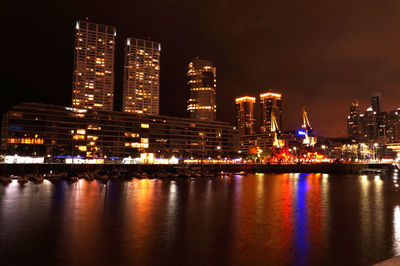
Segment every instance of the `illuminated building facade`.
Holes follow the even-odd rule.
[[[159,83],[160,61],[160,53],[161,47],[160,43],[147,40],[143,40],[134,38],[128,38],[125,47],[123,94],[123,111],[142,114],[157,115],[159,114]]]
[[[280,93],[276,93],[269,91],[269,92],[261,94],[260,93],[261,115],[261,132],[271,132],[271,113],[274,112],[279,129],[282,130],[282,112],[281,95]]]
[[[253,97],[248,96],[244,96],[244,97],[237,98],[235,99],[236,107],[236,114],[237,128],[239,132],[240,135],[247,135],[254,134],[255,132],[255,121],[254,110],[256,99]]]
[[[393,110],[388,113],[385,123],[386,127],[386,135],[389,143],[390,142],[399,142],[400,140],[400,108],[395,109],[397,110]]]
[[[377,119],[376,111],[373,111],[372,107],[368,107],[363,118],[363,129],[364,139],[367,141],[372,142],[376,140],[377,138]]]
[[[1,145],[2,151],[7,154],[48,156],[50,158],[57,156],[81,156],[85,158],[110,157],[121,158],[130,156],[134,158],[146,153],[151,153],[155,156],[169,158],[173,155],[177,158],[207,158],[226,157],[237,153],[239,146],[239,141],[237,132],[231,124],[224,122],[195,120],[187,118],[144,115],[124,112],[92,110],[33,103],[24,103],[13,107],[3,118]]]
[[[354,139],[359,139],[362,131],[361,132],[360,119],[359,104],[357,99],[354,100],[356,101],[351,104],[350,109],[349,115],[347,119],[347,126],[348,136]]]
[[[187,76],[188,80],[187,83],[189,90],[189,98],[187,107],[187,111],[190,113],[190,117],[194,119],[212,121],[216,120],[216,69],[213,63],[206,60],[200,59],[196,57],[189,64]]]
[[[72,106],[79,108],[105,110],[113,110],[114,86],[114,62],[115,44],[116,28],[111,26],[102,25],[85,21],[76,21],[76,27],[73,81]]]
[[[360,113],[358,101],[356,100],[350,107],[350,112],[347,121],[348,136],[354,140],[361,142],[372,142],[381,144],[392,143],[400,141],[400,108],[388,112],[382,111],[380,101],[381,97],[380,93],[374,93],[370,98],[370,106],[367,108],[365,113]]]
[[[264,133],[259,133],[248,135],[241,135],[240,142],[240,152],[245,155],[250,154],[256,154],[260,152],[266,152],[270,151],[273,144],[274,136],[275,135],[271,132],[268,132]]]

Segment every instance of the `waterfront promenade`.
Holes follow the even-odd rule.
[[[220,171],[231,172],[266,173],[342,173],[351,174],[374,173],[381,174],[390,173],[399,166],[389,163],[319,163],[315,164],[213,164],[191,165],[200,167],[205,170],[215,172]],[[161,171],[170,171],[178,165],[164,165],[142,164],[64,164],[58,163],[56,164],[0,164],[0,174],[4,174],[21,175],[31,173],[49,173],[50,171],[57,172],[66,172],[70,171],[79,172],[88,172],[100,169],[107,171],[118,169],[122,169],[133,172],[142,171],[151,173]]]

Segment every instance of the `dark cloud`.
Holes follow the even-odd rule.
[[[162,42],[161,83],[161,110],[163,114],[183,116],[185,112],[186,93],[185,82],[186,67],[190,59],[197,56],[214,61],[217,67],[217,89],[218,119],[234,122],[233,99],[245,93],[256,95],[269,88],[283,92],[284,126],[288,130],[299,126],[301,105],[307,105],[313,127],[320,133],[332,136],[345,135],[345,122],[350,102],[357,97],[363,108],[367,108],[370,92],[381,91],[384,108],[388,110],[400,106],[400,15],[400,1],[234,1],[162,0],[156,1],[78,1],[48,1],[7,4],[4,26],[9,40],[2,73],[3,91],[11,90],[14,94],[2,98],[2,112],[19,101],[40,101],[68,105],[71,100],[73,38],[73,21],[86,17],[95,22],[117,26],[118,47],[116,63],[116,85],[117,103],[120,103],[122,80],[122,50],[124,38],[129,36],[153,39]]]

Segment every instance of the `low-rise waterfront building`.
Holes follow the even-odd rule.
[[[179,158],[208,158],[229,157],[235,155],[239,149],[238,133],[232,125],[226,122],[210,121],[204,121],[178,117],[148,115],[111,111],[81,109],[68,107],[34,103],[24,103],[15,106],[4,115],[2,125],[1,148],[4,154],[15,155],[13,154],[44,156],[51,158],[58,156],[79,156],[87,158],[115,158],[147,156],[168,158],[172,156]]]
[[[243,155],[254,154],[258,153],[261,151],[270,151],[272,147],[274,136],[275,135],[271,132],[266,132],[268,133],[259,133],[248,135],[241,135],[240,142],[240,150]]]

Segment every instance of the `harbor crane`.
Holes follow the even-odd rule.
[[[324,156],[317,153],[314,147],[318,139],[314,136],[312,136],[312,128],[305,108],[303,105],[302,110],[302,125],[304,138],[302,144],[302,146],[300,150],[300,161],[308,162],[312,162],[316,160],[321,160]]]
[[[280,138],[280,132],[279,127],[274,113],[272,110],[271,115],[271,131],[274,135],[272,147],[272,153],[270,158],[270,162],[280,163],[283,162],[289,162],[291,157],[287,146],[284,140]]]
[[[304,137],[303,144],[310,147],[314,147],[317,141],[317,138],[312,136],[312,128],[307,115],[307,112],[304,106],[302,108],[302,127],[304,131]]]

